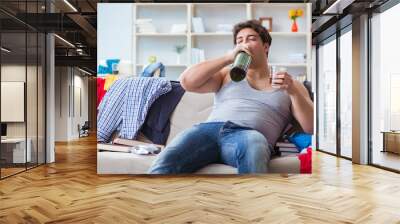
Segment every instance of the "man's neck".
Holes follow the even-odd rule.
[[[253,68],[249,68],[248,73],[248,78],[252,80],[258,80],[265,79],[269,79],[270,75],[270,72],[268,68],[268,64],[264,64],[264,65],[257,67]]]
[[[252,87],[258,90],[266,90],[271,89],[270,78],[270,72],[268,68],[268,64],[264,63],[262,66],[258,67],[249,68],[246,78],[251,87]]]

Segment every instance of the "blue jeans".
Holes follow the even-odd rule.
[[[176,136],[159,155],[148,172],[152,174],[168,174],[191,173],[196,171],[212,163],[223,163],[238,168],[238,173],[266,173],[268,170],[268,163],[270,159],[272,151],[272,147],[261,133],[250,128],[239,126],[229,121],[227,122],[211,122],[198,124]]]

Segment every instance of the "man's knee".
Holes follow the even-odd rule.
[[[251,157],[255,157],[264,155],[268,148],[268,143],[266,139],[260,132],[254,130],[250,130],[245,132],[245,135],[242,141],[242,147],[240,147],[240,152],[241,156],[245,156],[245,154],[247,158],[249,156]]]
[[[264,135],[263,136],[260,132],[253,130],[249,130],[251,131],[247,131],[246,138],[247,136],[247,141],[249,145],[254,145],[268,147],[268,143]]]
[[[210,148],[214,148],[213,146],[214,142],[206,135],[202,134],[202,129],[198,126],[194,126],[177,135],[157,157],[148,172],[152,174],[174,174],[178,173],[187,172],[195,165],[198,159],[200,160],[199,154],[204,151],[204,156],[211,154],[206,151]],[[194,160],[194,163],[190,162]]]
[[[243,148],[243,157],[245,158],[248,168],[250,172],[266,172],[267,166],[267,164],[270,158],[270,153],[268,147],[268,143],[266,139],[262,134],[257,131],[248,131],[247,135],[246,133],[247,139],[247,147]]]

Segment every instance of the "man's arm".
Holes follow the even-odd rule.
[[[227,67],[225,67],[231,63],[226,56],[215,59],[208,60],[192,66],[184,71],[181,76],[181,85],[186,91],[202,93],[213,92],[217,92],[220,88],[223,82],[226,72]]]
[[[313,122],[314,114],[313,116],[314,110],[313,103],[310,98],[307,90],[302,83],[291,78],[293,77],[286,72],[278,72],[272,80],[272,83],[280,89],[286,90],[286,91],[290,97],[292,103],[291,108],[294,117],[299,123],[304,131],[310,134],[314,133],[313,132]]]
[[[313,134],[314,116],[313,117],[314,110],[313,103],[310,98],[308,92],[304,86],[304,85],[297,81],[298,80],[293,80],[293,85],[294,91],[290,94],[289,95],[291,99],[292,105],[291,109],[294,117],[299,123],[304,131],[310,134]]]

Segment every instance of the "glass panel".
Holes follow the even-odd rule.
[[[25,170],[25,161],[30,159],[30,151],[26,152],[26,131],[25,108],[26,73],[26,32],[21,32],[19,33],[1,33],[1,45],[5,50],[1,50],[1,121],[5,129],[1,142],[1,155],[2,177],[8,176],[21,171]]]
[[[26,161],[30,158],[29,153],[26,149],[28,145],[26,141],[26,120],[25,116],[26,100],[26,54],[26,33],[24,24],[19,22],[0,12],[0,19],[10,21],[6,23],[2,23],[1,32],[1,88],[1,104],[0,108],[1,112],[1,121],[4,130],[2,135],[1,146],[1,169],[2,178],[26,170]],[[26,2],[18,2],[18,4],[14,4],[10,6],[17,14],[25,10],[26,6]]]
[[[28,152],[30,149],[30,157],[28,160],[28,167],[32,167],[37,165],[37,158],[38,156],[37,151],[38,141],[37,143],[38,121],[37,117],[38,115],[38,91],[38,86],[37,88],[38,80],[38,76],[37,78],[38,70],[37,66],[38,60],[38,52],[37,45],[38,37],[36,32],[28,32],[27,34],[28,42],[27,40],[28,45],[27,58],[28,59],[27,66],[27,109],[27,134]]]
[[[319,130],[318,141],[319,149],[332,153],[336,153],[336,41],[335,39],[323,45],[318,48],[318,53],[319,59],[318,63],[319,67],[318,76],[319,83],[318,84],[318,120]]]
[[[22,22],[14,19],[5,14],[0,11],[0,19],[7,22],[0,22],[1,42],[1,85],[2,101],[0,109],[2,115],[1,119],[2,123],[2,143],[0,146],[0,177],[4,177],[24,170],[28,167],[32,167],[45,162],[45,76],[44,72],[45,58],[45,35],[38,33]],[[17,17],[23,20],[26,18],[24,13],[45,13],[45,0],[40,1],[1,1],[0,6],[5,8]],[[38,22],[30,20],[33,23]],[[34,16],[31,18],[38,18]]]
[[[38,68],[38,163],[41,164],[45,163],[45,62],[46,58],[45,45],[45,35],[40,33],[38,37],[39,38],[38,53],[38,61],[39,59]]]
[[[37,63],[38,65],[38,35],[36,30],[28,30],[27,37],[27,91],[27,143],[29,144],[27,150],[31,150],[30,156],[31,156],[30,160],[27,164],[28,168],[32,167],[37,166],[38,154],[38,141],[37,137],[38,133],[38,71]],[[37,13],[39,10],[37,1],[27,2],[27,8],[26,12],[29,14]],[[34,16],[31,20],[32,23],[35,24],[38,17]]]
[[[400,18],[400,3],[392,8],[380,14],[374,15],[372,19],[372,71],[371,86],[372,97],[371,101],[372,141],[372,163],[393,169],[400,170],[400,107],[399,103],[400,87],[400,66],[398,60],[398,53],[400,49],[398,42],[400,35],[393,27]]]
[[[340,70],[341,68],[340,76],[340,103],[341,137],[341,155],[347,157],[352,158],[352,34],[351,30],[340,37]]]

